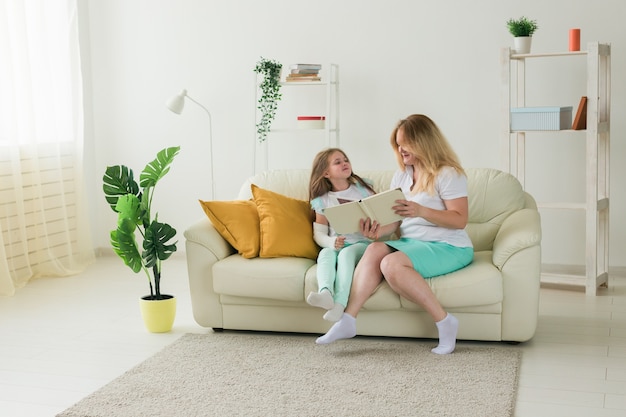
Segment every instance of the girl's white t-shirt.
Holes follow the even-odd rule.
[[[416,194],[411,194],[411,187],[413,183],[413,167],[408,165],[404,171],[398,170],[394,175],[391,182],[391,188],[401,188],[407,200],[412,201],[429,208],[437,210],[445,210],[444,200],[449,200],[463,197],[467,197],[467,176],[459,174],[453,167],[445,167],[440,170],[435,183],[435,192],[432,196],[426,192],[420,192]],[[407,217],[402,222],[400,227],[401,237],[413,238],[424,241],[433,241],[444,242],[457,247],[473,247],[472,243],[465,229],[450,229],[436,225],[420,217]]]
[[[351,184],[350,187],[345,190],[335,192],[331,191],[323,195],[312,200],[311,205],[315,212],[323,215],[323,209],[341,204],[343,202],[357,201],[372,194],[372,193],[364,187]],[[348,234],[344,235],[347,243],[355,243],[364,239],[364,238],[359,232],[354,234]],[[336,236],[337,234],[333,229],[331,224],[329,224],[329,236]]]

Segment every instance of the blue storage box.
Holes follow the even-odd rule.
[[[571,129],[572,123],[572,106],[566,107],[535,107],[511,108],[510,129],[513,131],[536,130],[556,130]]]

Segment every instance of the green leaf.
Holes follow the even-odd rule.
[[[125,220],[131,220],[135,226],[143,224],[146,211],[142,206],[140,199],[136,196],[131,194],[127,194],[119,197],[115,209],[119,213],[118,218],[118,224]]]
[[[108,166],[103,177],[103,189],[106,201],[115,212],[119,196],[130,194],[140,196],[139,187],[133,177],[133,171],[124,165]]]
[[[142,255],[145,260],[146,267],[150,268],[157,264],[158,261],[166,260],[177,250],[176,245],[177,242],[172,243],[168,243],[176,234],[176,230],[167,224],[154,221],[150,225],[146,230],[143,246],[144,251],[143,251]]]
[[[142,257],[139,251],[135,238],[136,225],[130,219],[122,218],[118,224],[118,228],[110,232],[110,240],[114,251],[124,262],[128,266],[136,273],[137,273],[143,269]]]
[[[180,146],[163,149],[158,152],[156,159],[147,164],[140,176],[140,186],[145,189],[154,187],[160,179],[168,173],[170,168],[169,168],[175,157],[179,152]]]

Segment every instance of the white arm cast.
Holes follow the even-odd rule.
[[[330,226],[314,222],[313,225],[313,236],[315,241],[320,247],[325,248],[335,248],[335,243],[336,237],[332,237],[328,235],[329,231],[329,227]]]

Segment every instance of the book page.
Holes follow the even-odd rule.
[[[394,213],[392,207],[397,199],[405,199],[404,195],[400,189],[394,189],[370,196],[362,200],[342,204],[324,209],[323,213],[327,218],[331,227],[334,229],[337,234],[343,234],[358,233],[360,230],[359,220],[366,218],[370,218],[377,221],[382,225],[386,225],[402,219],[402,217]]]
[[[362,209],[358,201],[352,201],[324,209],[323,213],[329,221],[330,226],[334,229],[337,234],[345,234],[356,233],[360,231],[359,220],[368,216],[366,214]]]
[[[366,198],[361,201],[361,204],[365,206],[364,210],[370,218],[377,221],[384,226],[403,219],[404,218],[393,211],[392,207],[396,205],[395,201],[406,199],[402,191],[399,188],[386,191]]]

